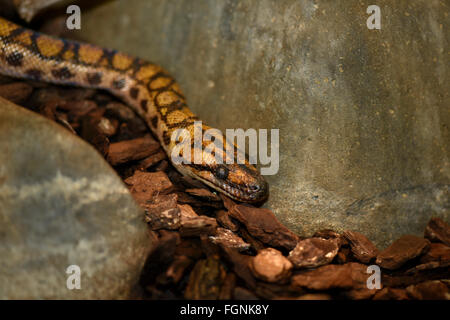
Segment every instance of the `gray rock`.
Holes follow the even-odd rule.
[[[92,147],[63,128],[36,114],[0,99],[0,290],[0,299],[116,299],[132,297],[138,294],[137,283],[144,261],[154,243],[149,237],[143,214],[118,176]],[[81,271],[81,289],[69,290],[66,285],[69,275],[65,270],[71,265],[78,265]]]
[[[381,250],[402,234],[421,235],[430,216],[438,216],[448,221],[450,216],[448,206],[450,123],[448,88],[450,77],[448,66],[449,38],[446,24],[449,7],[447,2],[438,0],[400,1],[379,0],[375,4],[381,8],[381,30],[369,30],[365,24],[369,16],[366,11],[371,2],[294,0],[204,1],[131,1],[122,0],[106,3],[83,13],[82,35],[86,40],[132,53],[160,64],[171,72],[178,79],[192,109],[207,123],[222,130],[229,128],[280,128],[280,169],[277,175],[268,177],[271,195],[267,204],[284,224],[301,235],[308,236],[320,229],[353,230],[366,234]],[[376,197],[385,203],[383,211],[358,211],[353,204]]]

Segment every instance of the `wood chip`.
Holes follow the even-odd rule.
[[[4,84],[0,85],[0,96],[16,104],[20,105],[28,99],[31,94],[33,90],[32,86],[24,82],[14,82],[12,83]]]
[[[238,224],[232,221],[232,219],[229,214],[228,211],[224,210],[218,210],[216,213],[216,218],[218,223],[225,228],[226,228],[234,232],[236,232],[240,229],[239,228]]]
[[[181,213],[181,218],[180,235],[183,237],[188,237],[204,235],[214,235],[216,232],[217,224],[216,219],[206,216],[200,216],[196,214],[192,208],[188,205],[179,205]]]
[[[104,110],[98,109],[97,105],[94,101],[90,100],[72,100],[70,101],[65,101],[62,103],[58,101],[50,101],[45,104],[52,104],[59,109],[66,111],[68,116],[68,121],[76,126],[76,122],[81,121],[79,120],[89,114],[96,115],[95,111],[100,111],[100,118]]]
[[[290,277],[293,266],[291,262],[287,258],[283,256],[281,252],[275,249],[271,248],[266,248],[268,249],[261,250],[256,256],[252,258],[251,263],[251,269],[256,277],[264,281],[271,282],[276,282],[283,283]]]
[[[374,294],[373,300],[408,300],[410,299],[405,289],[397,288],[392,288],[386,287]]]
[[[175,284],[179,283],[185,273],[186,269],[187,269],[193,264],[194,260],[187,257],[187,256],[182,255],[180,256],[176,256],[172,263],[167,269],[166,273],[165,274],[166,278],[170,281],[170,284]]]
[[[450,300],[450,287],[443,282],[438,280],[433,281],[428,281],[415,285],[408,286],[406,289],[407,294],[415,299],[426,300]]]
[[[366,272],[367,270],[367,266],[354,262],[342,265],[325,265],[313,270],[303,272],[292,277],[292,285],[295,287],[301,287],[313,290],[328,290],[333,288],[346,289],[360,289],[367,288],[366,282],[369,276]],[[376,290],[372,289],[374,295]]]
[[[161,232],[161,236],[152,252],[149,255],[145,263],[142,274],[141,279],[142,283],[150,283],[154,282],[159,274],[166,271],[167,268],[173,260],[177,244],[179,240],[179,236],[178,233],[165,231],[158,231]]]
[[[165,152],[162,149],[151,155],[140,161],[137,165],[137,169],[142,171],[146,170],[161,161],[168,158]]]
[[[250,268],[251,259],[252,257],[245,255],[241,254],[238,250],[232,248],[222,247],[225,259],[226,259],[232,264],[234,273],[241,279],[243,280],[248,288],[253,289],[256,287],[256,281]]]
[[[181,215],[179,207],[177,205],[177,194],[170,194],[168,195],[159,195],[151,199],[153,200],[140,205],[145,209],[146,219],[152,230],[166,229],[171,230],[175,230],[179,228],[181,224]]]
[[[276,218],[272,211],[268,209],[258,208],[247,205],[234,205],[229,212],[230,216],[236,219],[245,225],[248,231],[251,235],[264,243],[276,248],[283,248],[291,250],[295,247],[299,239],[298,236],[281,224]]]
[[[242,287],[235,287],[234,290],[233,294],[233,298],[236,300],[259,300],[259,298],[254,294],[250,291]]]
[[[157,152],[160,148],[160,144],[150,136],[148,135],[143,137],[135,139],[129,140],[113,143],[110,145],[109,152],[107,160],[113,166],[129,162],[134,160],[138,160],[143,159]]]
[[[420,258],[420,262],[423,263],[434,262],[445,263],[450,262],[450,247],[444,244],[440,243],[431,243],[430,246],[429,250]]]
[[[195,238],[182,238],[176,249],[175,255],[184,255],[191,259],[196,260],[198,260],[203,254],[201,246],[199,239]]]
[[[225,279],[226,273],[224,268],[218,259],[212,258],[199,260],[196,264],[190,275],[189,280],[184,295],[184,299],[218,299],[220,293],[220,289]]]
[[[124,180],[124,181],[129,187],[131,193],[138,203],[143,204],[152,199],[154,195],[161,194],[165,194],[170,193],[173,189],[173,185],[164,172],[149,172],[135,171],[134,175]]]
[[[235,234],[230,230],[223,228],[219,227],[219,229],[218,227],[214,236],[210,236],[209,238],[213,243],[227,247],[236,249],[240,251],[244,251],[249,249],[251,245],[247,243],[241,238]]]
[[[93,146],[101,153],[103,157],[107,156],[109,149],[110,144],[109,140],[104,133],[100,130],[99,123],[101,118],[101,114],[90,113],[90,114],[84,116],[80,119],[81,125],[80,135],[83,139],[87,141]]]
[[[102,117],[99,122],[98,125],[99,128],[102,133],[106,136],[110,137],[117,133],[118,125],[118,121],[114,119],[109,119],[105,117]]]
[[[441,242],[447,245],[448,246],[450,246],[450,226],[440,218],[432,218],[427,225],[426,229],[425,230],[425,237],[434,242]]]
[[[379,253],[376,259],[376,263],[383,268],[390,270],[398,269],[408,261],[424,253],[428,250],[430,242],[428,240],[411,235],[403,235],[400,239],[396,240],[393,244],[383,251]]]
[[[338,252],[339,248],[338,243],[338,239],[309,238],[304,240],[299,241],[296,246],[289,254],[288,258],[293,264],[297,268],[308,268],[317,267],[326,264],[330,263],[334,258]]]
[[[220,291],[218,299],[221,300],[229,300],[233,298],[233,292],[235,287],[236,281],[236,275],[233,273],[228,273],[226,276],[221,288]]]
[[[363,263],[368,263],[374,259],[375,259],[379,251],[373,243],[366,237],[359,232],[351,231],[346,231],[342,234],[348,241],[350,245],[351,250],[355,258],[359,261]]]

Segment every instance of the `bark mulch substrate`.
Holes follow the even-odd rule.
[[[237,203],[212,191],[199,182],[181,176],[170,164],[159,144],[150,134],[144,123],[125,105],[103,91],[64,87],[0,77],[0,96],[33,110],[55,121],[92,144],[116,170],[144,210],[150,233],[157,243],[144,268],[141,281],[145,299],[375,299],[450,299],[450,227],[440,219],[431,219],[422,238],[406,234],[381,253],[363,234],[351,231],[340,233],[329,230],[320,230],[311,238],[300,238],[281,224],[270,210]],[[368,266],[375,264],[381,267],[381,289],[367,289]]]

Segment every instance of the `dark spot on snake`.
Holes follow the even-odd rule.
[[[119,89],[120,89],[124,88],[125,84],[125,79],[116,79],[118,80],[114,80],[112,84],[114,88]]]
[[[169,145],[171,140],[171,136],[170,136],[168,131],[164,131],[163,136],[163,141],[165,145]]]
[[[138,97],[139,93],[139,89],[135,87],[131,87],[133,88],[130,88],[130,93],[129,91],[131,98],[136,99]]]
[[[147,108],[148,100],[146,99],[142,99],[140,103],[142,108],[145,112],[148,112],[148,106]]]
[[[25,71],[25,72],[31,79],[38,80],[42,77],[43,72],[41,70],[32,68]]]
[[[52,70],[52,75],[56,78],[64,80],[64,79],[68,79],[74,77],[74,74],[70,72],[70,71],[67,67],[63,67],[59,69],[56,69]]]
[[[158,118],[159,117],[155,116],[150,119],[152,127],[155,128],[157,127],[158,122]]]
[[[227,179],[229,172],[228,168],[224,166],[221,165],[216,168],[215,173],[216,177],[223,180],[226,179]]]
[[[87,79],[89,83],[89,84],[93,85],[97,85],[101,83],[102,79],[102,73],[98,72],[94,72],[96,73],[91,73],[87,74]]]
[[[23,62],[23,55],[21,52],[15,51],[6,56],[6,61],[9,65],[16,66],[21,66]]]

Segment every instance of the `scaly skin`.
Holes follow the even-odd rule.
[[[178,85],[173,78],[159,66],[117,51],[101,48],[93,45],[55,38],[29,30],[0,17],[0,72],[12,76],[61,84],[104,89],[126,102],[146,123],[159,140],[171,160],[172,151],[177,143],[170,138],[176,129],[186,129],[189,134],[182,139],[190,138],[192,142],[189,148],[191,159],[201,159],[201,163],[189,164],[172,163],[181,173],[197,179],[232,198],[244,202],[261,202],[268,197],[268,186],[264,179],[254,167],[246,161],[242,164],[237,164],[237,153],[225,153],[226,148],[230,146],[222,135],[215,137],[214,144],[220,147],[214,150],[224,154],[223,164],[218,164],[213,153],[205,151],[207,143],[194,144],[194,121],[200,121],[190,110]],[[211,128],[202,124],[201,133]],[[180,153],[185,159],[188,155]]]

